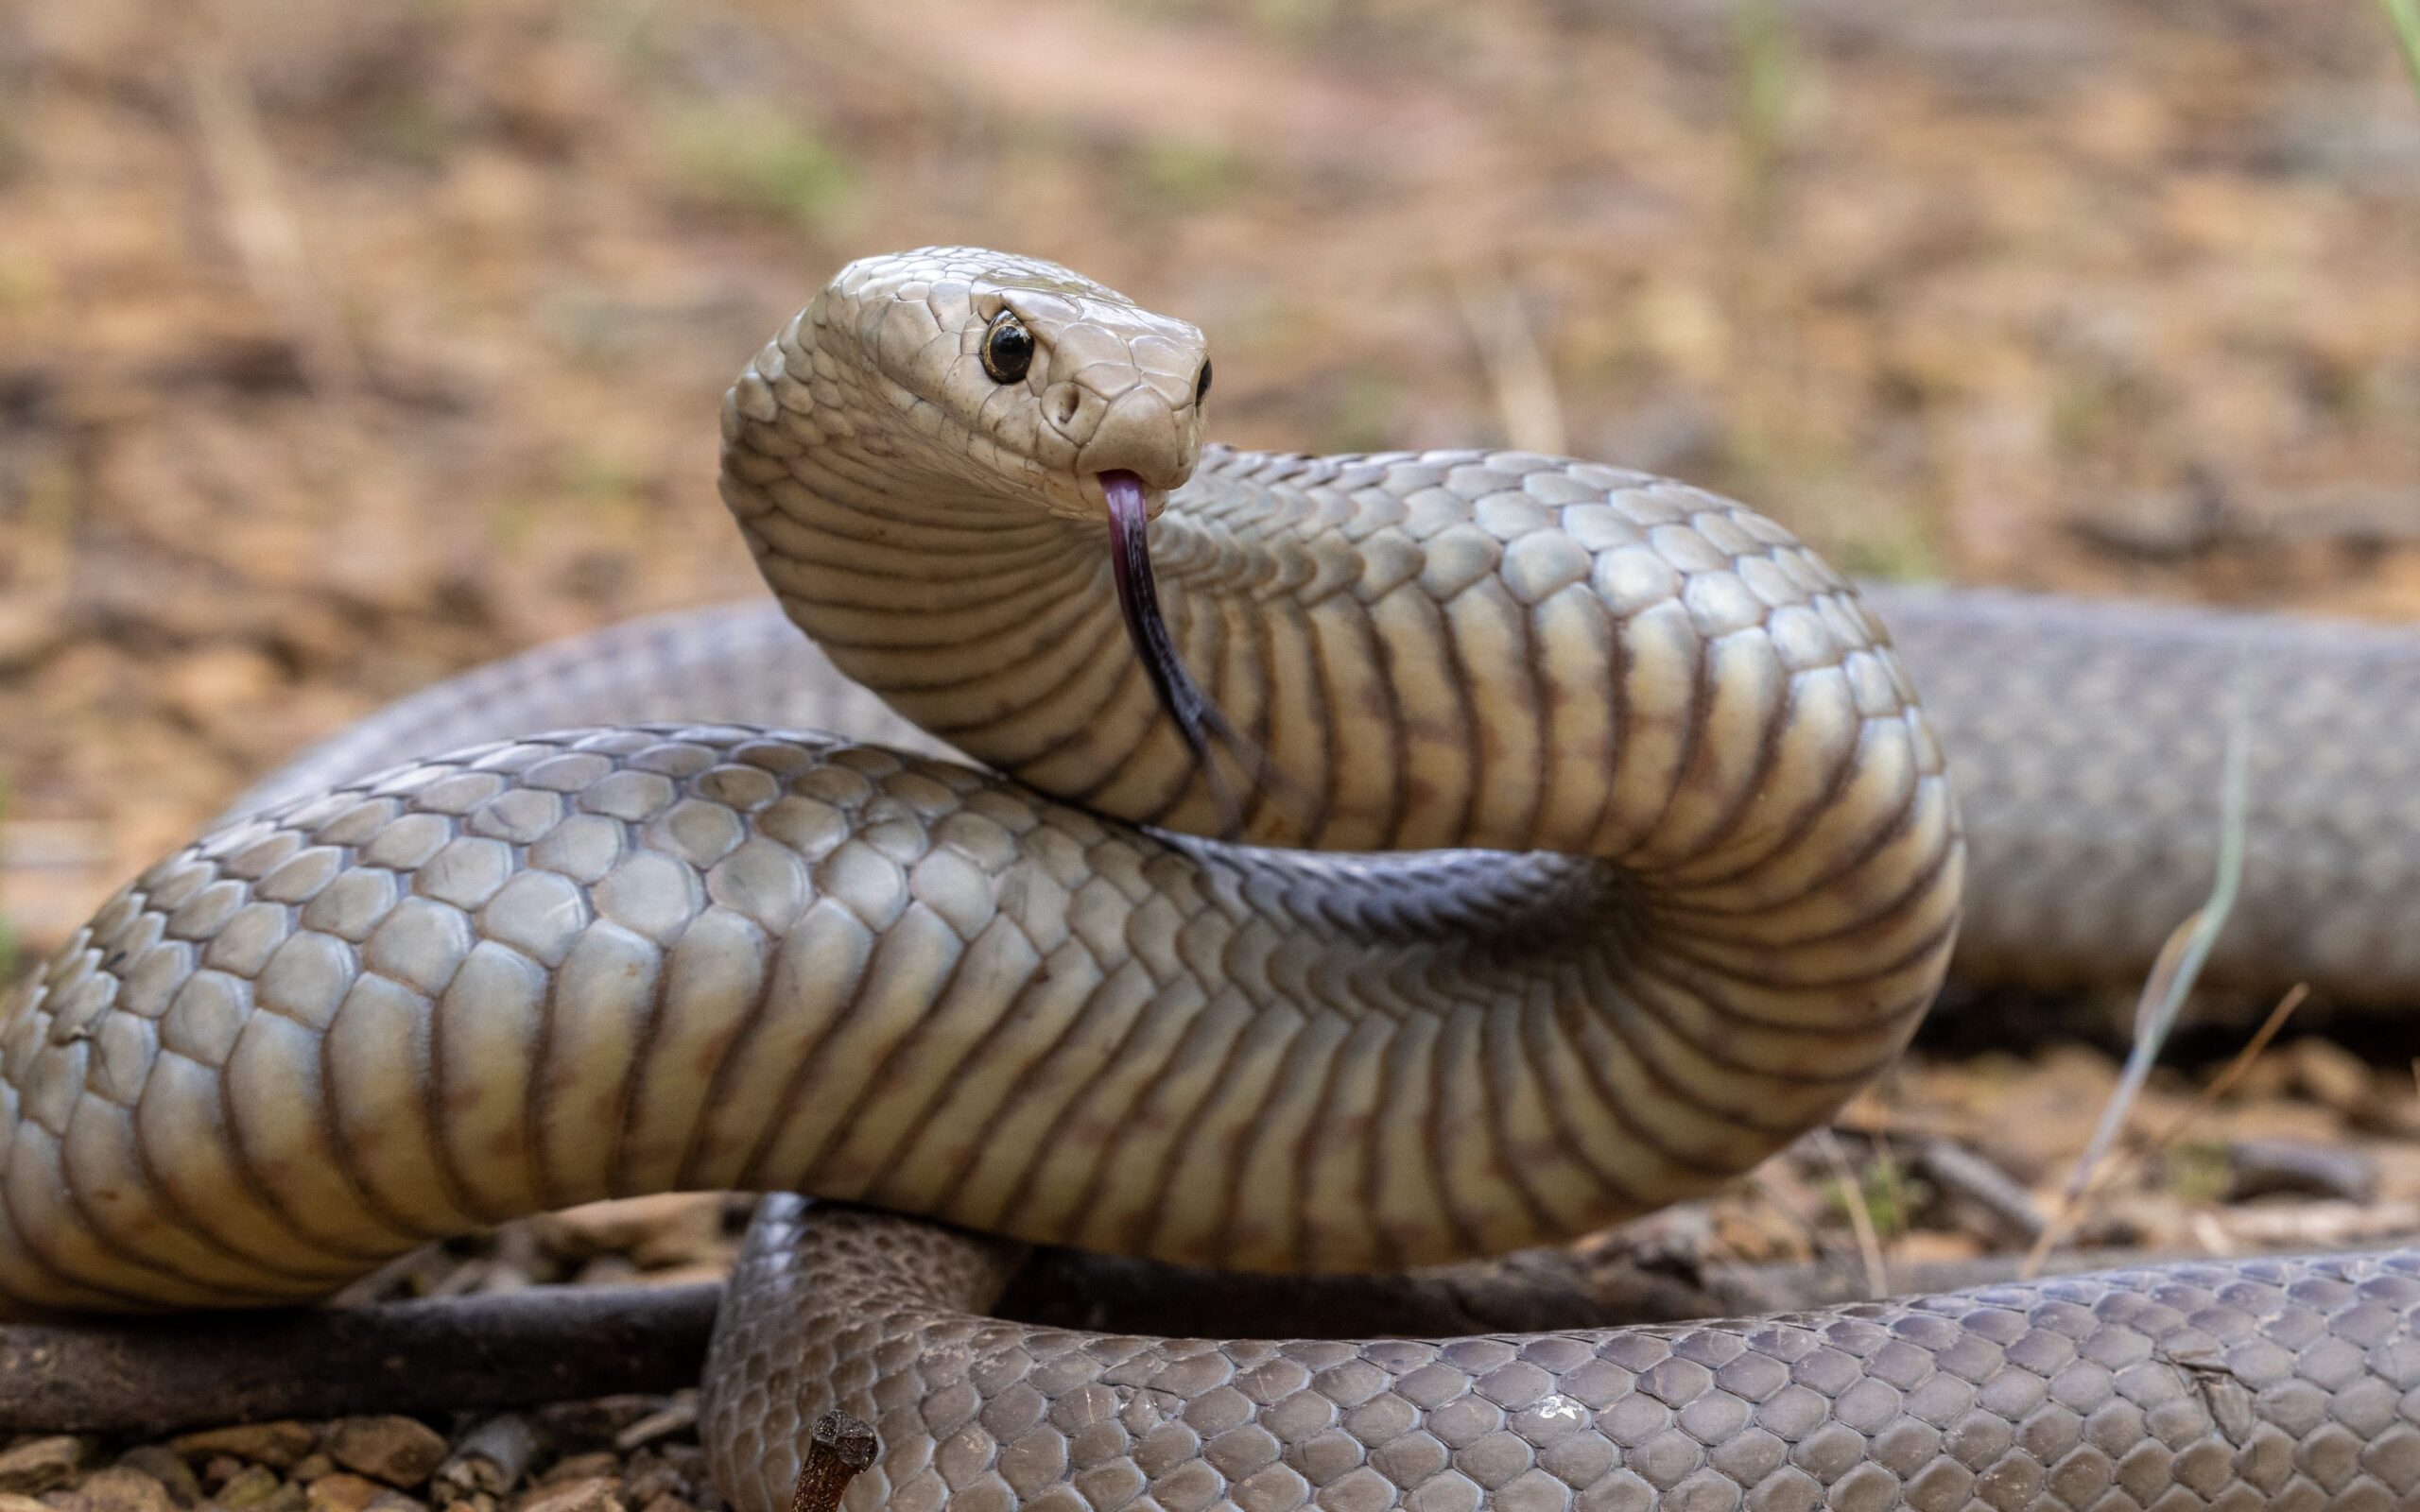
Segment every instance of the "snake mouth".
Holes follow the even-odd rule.
[[[1214,751],[1223,748],[1244,770],[1247,789],[1255,785],[1264,766],[1257,751],[1191,679],[1175,645],[1161,606],[1148,548],[1149,491],[1140,475],[1118,468],[1095,474],[1105,504],[1115,583],[1128,636],[1161,707],[1174,724],[1220,808],[1227,838],[1241,833],[1243,810],[1214,760]]]

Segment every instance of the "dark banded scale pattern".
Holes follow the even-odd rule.
[[[480,672],[369,723],[255,791],[238,820],[138,879],[0,1017],[0,1288],[18,1306],[240,1304],[311,1295],[424,1238],[541,1207],[666,1187],[793,1188],[1006,1236],[1236,1267],[1394,1266],[1561,1239],[1720,1183],[1825,1116],[1898,1051],[1942,976],[1956,927],[1963,846],[1941,751],[1880,623],[1853,588],[1771,522],[1701,490],[1609,467],[1502,452],[1273,457],[1202,447],[1200,334],[1054,266],[947,248],[853,264],[754,360],[725,404],[723,491],[779,601],[856,688],[807,662],[783,712],[866,735],[872,695],[988,767],[815,734],[696,720],[757,697],[777,636],[744,610],[655,623]],[[1943,1443],[1966,1474],[1910,1475],[1935,1401],[1860,1391],[1848,1375],[1766,1424],[1639,1365],[1668,1331],[1400,1347],[1123,1340],[1118,1382],[1084,1373],[1094,1344],[969,1316],[1006,1254],[900,1218],[811,1218],[774,1205],[727,1309],[709,1411],[724,1485],[749,1512],[774,1512],[816,1403],[861,1401],[884,1415],[884,1467],[850,1494],[1074,1507],[1584,1505],[2140,1505],[2146,1435],[2184,1465],[2176,1360],[2135,1357],[2135,1418],[2098,1400],[2099,1468],[2016,1433]],[[2246,1272],[2303,1311],[2197,1316],[2217,1348],[2300,1349],[2225,1464],[2192,1450],[2204,1503],[2402,1495],[2401,1461],[2344,1473],[2334,1437],[2413,1370],[2402,1262],[2347,1262],[2358,1297]],[[1186,665],[1278,775],[1253,793],[1241,846],[1184,837],[1219,823],[1218,797],[1163,718],[1112,593],[1098,478],[1113,469],[1140,480],[1168,624]],[[1563,1470],[1516,1471],[1500,1423],[1464,1443],[1437,1364],[1528,1354],[1580,1371],[1589,1352],[1619,1370],[1556,1397]],[[1121,1385],[1166,1393],[1213,1359],[1301,1366],[1287,1393],[1201,1389],[1219,1413],[1112,1467]],[[1358,1351],[1378,1391],[1430,1412],[1428,1459],[1327,1433],[1351,1406],[1305,1363]],[[1966,1368],[1996,1330],[1946,1304],[1883,1367]],[[1028,371],[995,383],[976,348],[1003,309],[1035,336]],[[669,693],[686,722],[524,734],[495,721],[630,720]],[[2149,1326],[2122,1317],[2069,1342],[2134,1346]],[[432,734],[518,737],[424,757]],[[2349,1373],[2309,1329],[2368,1350]],[[2051,1296],[1974,1304],[2031,1319]],[[1749,1341],[1794,1373],[1818,1355]],[[1746,1326],[1850,1334],[1821,1318]]]

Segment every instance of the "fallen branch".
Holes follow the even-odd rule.
[[[439,1414],[456,1409],[493,1409],[631,1392],[663,1392],[698,1383],[720,1286],[704,1284],[671,1288],[549,1287],[476,1297],[356,1308],[0,1327],[0,1431],[157,1433],[226,1423],[367,1413]]]
[[[96,1432],[145,1435],[226,1423],[372,1413],[440,1415],[455,1410],[497,1410],[623,1393],[666,1393],[698,1383],[721,1287],[700,1284],[669,1288],[541,1287],[480,1297],[322,1310],[0,1327],[0,1432]],[[1003,1313],[1030,1321],[1130,1332],[1413,1337],[1576,1328],[1803,1310],[1873,1297],[1866,1267],[1851,1263],[1739,1266],[1692,1264],[1684,1257],[1623,1257],[1619,1240],[1595,1250],[1532,1250],[1493,1261],[1392,1277],[1237,1276],[1045,1249],[1011,1286]],[[1901,1264],[1892,1279],[1902,1296],[2018,1280],[2024,1258],[2008,1254],[1967,1262]],[[2135,1267],[2209,1257],[2165,1251],[2064,1251],[2049,1257],[2045,1273]],[[2396,1206],[2372,1210],[2359,1239],[2379,1244],[2420,1224],[2420,1211]],[[2261,1236],[2301,1249],[2348,1241],[2348,1233],[2305,1228]]]

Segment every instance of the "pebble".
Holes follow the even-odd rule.
[[[16,1489],[0,1489],[0,1512],[728,1512],[712,1483],[697,1435],[696,1392],[670,1395],[629,1395],[468,1419],[450,1439],[414,1418],[367,1415],[322,1424],[292,1421],[212,1430],[129,1448],[95,1464],[95,1441],[73,1435],[24,1439],[0,1453],[0,1470]]]
[[[189,1433],[170,1440],[171,1448],[189,1460],[206,1460],[213,1455],[228,1455],[280,1469],[292,1469],[312,1452],[319,1437],[316,1428],[299,1421],[284,1420]]]
[[[64,1485],[72,1478],[85,1459],[89,1446],[85,1440],[72,1435],[55,1435],[33,1439],[0,1453],[0,1490],[33,1496]]]
[[[447,1458],[447,1441],[429,1427],[406,1416],[381,1416],[340,1418],[330,1427],[325,1442],[326,1452],[337,1464],[398,1487],[408,1488],[424,1485]]]
[[[118,1458],[118,1466],[146,1474],[162,1485],[177,1508],[194,1507],[202,1498],[201,1486],[192,1469],[182,1457],[165,1445],[147,1444],[130,1449]]]
[[[212,1500],[216,1505],[229,1512],[241,1512],[268,1504],[286,1484],[275,1471],[261,1464],[243,1466],[220,1485]]]
[[[85,1478],[74,1491],[87,1512],[175,1512],[176,1505],[165,1486],[158,1480],[141,1470],[120,1465],[102,1469]]]

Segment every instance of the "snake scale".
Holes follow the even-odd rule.
[[[1169,1340],[987,1317],[1032,1242],[1248,1270],[1383,1270],[1557,1241],[1716,1188],[1828,1114],[1900,1051],[1958,949],[1976,970],[2055,977],[2133,971],[2206,886],[2225,720],[2256,730],[2247,895],[2221,972],[2391,1002],[2419,992],[2420,637],[2393,631],[1984,594],[1855,588],[1763,517],[1701,490],[1617,468],[1499,451],[1304,458],[1205,446],[1203,337],[1058,266],[965,248],[852,263],[753,360],[724,404],[723,493],[779,602],[640,622],[477,671],[391,708],[300,760],[105,905],[0,1017],[0,1295],[10,1311],[258,1305],[314,1297],[430,1237],[606,1195],[681,1188],[774,1191],[752,1228],[712,1347],[702,1422],[720,1487],[745,1512],[786,1507],[808,1423],[835,1403],[875,1424],[882,1454],[848,1493],[855,1508],[1642,1509],[2420,1506],[2420,1253],[2213,1262],[1730,1322],[1417,1340]]]

